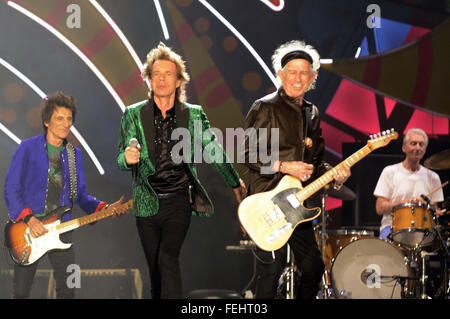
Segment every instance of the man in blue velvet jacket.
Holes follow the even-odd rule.
[[[70,187],[67,149],[68,145],[67,138],[76,115],[76,110],[74,98],[61,92],[57,92],[43,99],[41,111],[41,118],[45,133],[22,141],[15,152],[6,176],[4,188],[4,196],[10,218],[12,222],[24,221],[28,226],[32,237],[39,237],[48,231],[40,220],[60,206],[73,206],[74,202],[88,214],[96,212],[107,206],[105,202],[98,200],[87,192],[80,149],[74,147],[76,168],[76,193],[72,196],[76,199],[70,199]],[[49,252],[48,255],[53,268],[55,277],[57,298],[74,298],[74,289],[67,286],[66,278],[70,273],[66,272],[67,266],[74,263],[74,252],[73,247],[63,250],[56,249]],[[28,298],[38,263],[38,261],[28,266],[14,265],[14,298]],[[71,231],[61,235],[61,240],[66,242],[71,240]],[[71,211],[62,216],[62,221],[72,220]],[[118,201],[112,205],[118,205]]]

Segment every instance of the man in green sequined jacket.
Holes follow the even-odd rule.
[[[233,188],[238,204],[246,194],[245,185],[235,170],[222,147],[217,141],[216,136],[209,131],[210,125],[206,115],[201,106],[190,104],[185,101],[185,87],[189,79],[184,62],[180,56],[161,43],[157,47],[149,52],[142,74],[143,78],[150,81],[151,86],[148,100],[128,106],[122,118],[117,161],[120,169],[133,171],[133,197],[137,228],[150,271],[152,298],[182,298],[182,283],[179,262],[179,254],[190,224],[191,215],[209,216],[213,215],[213,205],[207,193],[198,178],[195,163],[200,152],[201,158],[214,166],[226,184]],[[177,132],[187,133],[178,141]],[[206,149],[212,150],[209,158]]]

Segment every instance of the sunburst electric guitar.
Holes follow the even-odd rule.
[[[64,243],[60,240],[59,235],[66,232],[97,221],[113,215],[123,214],[132,208],[132,200],[115,207],[109,207],[98,212],[65,222],[61,223],[60,217],[72,209],[66,205],[58,208],[42,220],[44,227],[49,231],[38,237],[33,237],[30,233],[29,228],[26,223],[22,221],[14,223],[8,222],[5,228],[5,244],[14,262],[19,265],[31,265],[43,256],[47,252],[54,249],[67,249],[71,247],[72,243]]]
[[[374,150],[387,145],[390,141],[398,138],[398,133],[392,129],[376,135],[368,141],[367,145],[356,152],[332,169],[329,170],[313,182],[303,188],[300,180],[289,175],[284,176],[273,190],[252,195],[244,199],[239,206],[238,211],[239,220],[249,236],[260,249],[267,251],[273,251],[282,247],[289,239],[296,226],[304,222],[310,221],[318,217],[322,210],[318,207],[310,209],[304,207],[303,202],[329,183],[333,180],[332,176],[344,163],[351,167]]]

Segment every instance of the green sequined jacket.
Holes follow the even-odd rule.
[[[201,106],[187,103],[175,103],[175,112],[179,128],[188,128],[190,139],[190,154],[183,154],[193,186],[193,202],[191,206],[193,214],[203,216],[211,216],[213,212],[213,206],[210,198],[198,178],[195,163],[200,160],[205,161],[203,154],[204,149],[212,150],[210,159],[206,161],[214,166],[226,184],[231,187],[239,187],[239,176],[222,147],[217,141],[217,136],[211,133],[209,121]],[[120,169],[132,171],[132,167],[127,165],[124,155],[125,148],[129,145],[130,139],[136,138],[141,146],[140,155],[140,161],[137,165],[136,174],[133,178],[133,197],[134,215],[144,217],[155,215],[159,208],[158,198],[148,180],[148,176],[155,173],[155,143],[147,145],[141,120],[140,112],[145,103],[153,103],[153,101],[145,100],[127,107],[121,121],[121,130],[118,145],[117,163]],[[149,140],[154,141],[154,130],[150,130]],[[193,148],[199,148],[201,145],[201,150]]]

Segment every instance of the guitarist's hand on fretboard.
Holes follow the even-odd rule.
[[[123,211],[121,211],[117,210],[117,207],[121,206],[122,203],[124,199],[124,196],[120,196],[122,197],[117,201],[113,203],[108,206],[107,207],[107,208],[112,209],[113,215],[110,217],[115,218],[116,218],[123,214]]]
[[[333,177],[335,182],[336,188],[340,188],[346,181],[351,175],[350,166],[344,162],[335,168],[334,167],[335,173],[332,174],[332,178]]]

